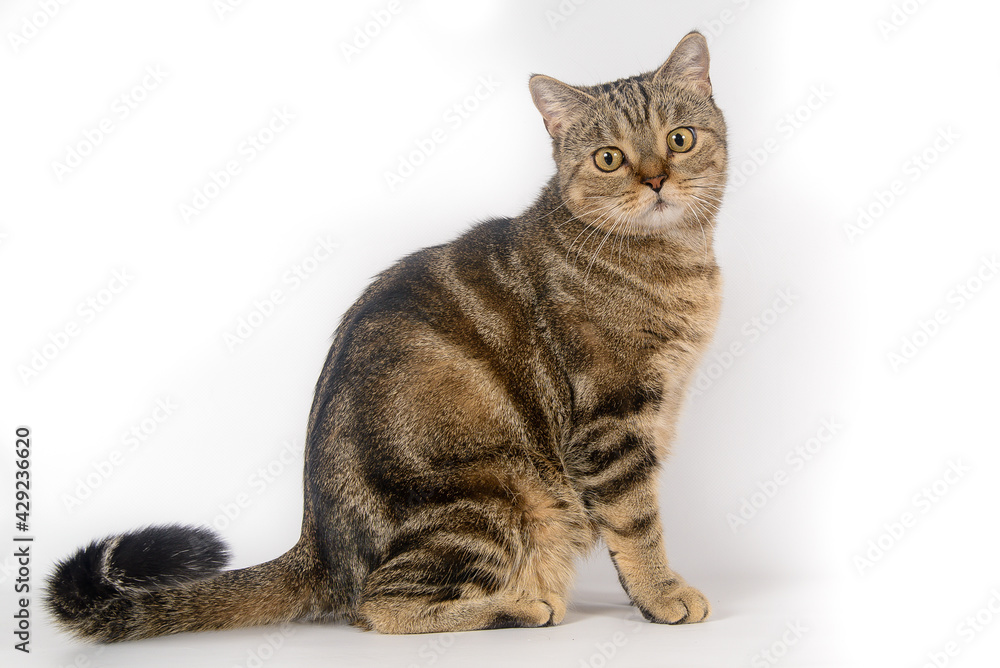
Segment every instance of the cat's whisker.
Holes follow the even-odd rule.
[[[626,223],[625,228],[626,228],[624,233],[619,235],[619,244],[618,257],[619,265],[622,265],[622,254],[626,244],[632,240],[632,227],[634,223],[634,216],[630,214],[626,214],[625,219]]]
[[[558,226],[560,228],[571,222],[582,218],[585,216],[590,216],[598,213],[598,223],[585,222],[584,228],[574,241],[573,243],[589,228],[599,224],[600,218],[606,212],[615,208],[618,204],[612,201],[602,206],[596,206],[581,212],[579,215],[571,217],[566,221]]]
[[[723,176],[727,176],[727,172],[713,172],[701,174],[697,176],[684,178],[679,180],[679,182],[685,182],[693,180],[697,180],[701,179],[712,178]]]
[[[577,261],[579,261],[580,255],[583,251],[586,245],[594,236],[598,232],[603,228],[603,224],[615,214],[615,206],[611,210],[604,214],[600,220],[595,224],[593,230],[583,242],[580,246],[577,253]],[[598,251],[594,251],[595,255]]]
[[[616,206],[612,203],[602,207],[595,207],[582,212],[578,215],[570,218],[562,223],[558,224],[555,228],[560,230],[567,225],[572,222],[593,214],[598,214]],[[583,233],[591,226],[589,223],[585,223],[583,228],[576,238],[569,245],[567,252],[572,249],[572,247]]]
[[[708,263],[710,254],[709,243],[702,219],[702,217],[707,215],[699,208],[703,205],[697,198],[693,198],[688,204],[691,211],[695,215],[695,219],[701,230],[703,238],[703,249],[705,260]]]
[[[705,199],[692,194],[690,196],[691,200],[697,207],[706,217],[706,222],[711,222],[711,218],[717,213],[719,204],[717,202]]]
[[[594,229],[588,237],[583,241],[578,249],[576,258],[574,262],[574,268],[579,261],[580,256],[587,243],[608,219],[615,214],[615,206],[611,206],[611,210],[603,214],[599,220],[594,225]],[[584,282],[588,281],[592,265],[597,258],[600,246],[591,254],[591,259],[584,273]],[[585,291],[583,301],[584,310],[589,314],[589,301],[587,293]],[[607,231],[609,235],[614,228],[613,224],[611,228]]]
[[[713,214],[717,212],[721,202],[719,198],[700,196],[689,192],[689,197],[702,205],[708,212]]]
[[[585,273],[585,279],[586,281],[589,277],[591,269],[595,261],[598,257],[602,248],[608,239],[615,231],[621,222],[622,218],[621,216],[616,216],[612,226],[607,231],[607,232],[595,251],[592,256],[586,272]]]
[[[603,222],[603,217],[607,211],[613,210],[617,204],[612,202],[602,207],[596,207],[573,218],[562,224],[564,225],[587,214],[588,215],[600,212],[603,216],[594,224],[586,223],[575,239],[571,242],[567,248],[567,262],[575,244],[582,235],[592,228],[591,235],[598,229],[601,222]],[[579,260],[579,256],[583,246],[586,242],[586,239],[577,252],[577,261]]]

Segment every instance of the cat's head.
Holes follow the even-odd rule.
[[[600,85],[585,87],[571,86],[544,75],[533,75],[528,86],[553,141],[560,193],[571,215],[595,226],[623,234],[649,235],[691,232],[710,225],[721,200],[726,178],[726,130],[723,116],[712,99],[707,42],[702,35],[694,31],[683,38],[668,59],[657,71]]]

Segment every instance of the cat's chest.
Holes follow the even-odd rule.
[[[590,308],[579,322],[581,338],[588,350],[588,355],[605,361],[616,360],[617,366],[642,372],[645,367],[661,367],[671,364],[687,367],[696,363],[710,341],[718,320],[721,304],[721,283],[718,271],[714,270],[670,279],[637,281],[627,289],[607,290],[599,308]]]
[[[593,303],[573,314],[571,327],[568,333],[567,376],[570,380],[574,415],[584,423],[605,414],[656,413],[661,403],[673,404],[690,378],[710,340],[718,317],[720,302],[717,277],[673,287],[661,292],[651,289],[632,295],[628,300],[608,298],[597,307]]]

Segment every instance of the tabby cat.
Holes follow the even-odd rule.
[[[152,527],[94,542],[58,564],[48,583],[46,604],[63,629],[90,640],[119,641],[189,631],[233,628],[299,619],[344,619],[362,628],[397,634],[554,625],[564,618],[576,560],[604,540],[629,599],[653,623],[696,623],[709,616],[709,602],[667,565],[657,502],[657,469],[669,449],[686,386],[710,340],[720,306],[720,278],[712,247],[714,220],[726,181],[725,122],[712,97],[706,40],[694,31],[683,39],[659,70],[605,84],[578,88],[538,74],[529,79],[530,94],[552,139],[557,170],[534,204],[518,217],[483,221],[452,242],[418,251],[381,273],[343,317],[317,384],[305,449],[304,516],[300,540],[288,553],[262,565],[223,572],[229,553],[209,530],[179,526]]]

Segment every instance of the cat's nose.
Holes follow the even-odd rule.
[[[662,174],[657,176],[644,179],[642,182],[650,187],[653,191],[658,193],[667,177],[668,176],[664,174]]]

